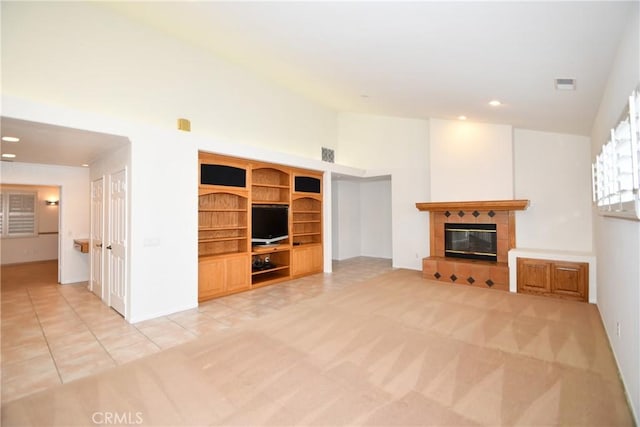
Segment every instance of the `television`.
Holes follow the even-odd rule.
[[[277,242],[288,238],[288,205],[262,205],[256,204],[252,206],[252,234],[251,243],[257,245],[271,245]]]

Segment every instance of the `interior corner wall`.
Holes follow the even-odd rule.
[[[362,256],[391,259],[393,254],[392,247],[392,183],[390,177],[385,177],[378,179],[366,179],[360,181],[360,252]]]
[[[55,166],[14,162],[3,162],[1,170],[1,180],[2,184],[53,185],[61,187],[59,210],[60,220],[59,239],[60,243],[59,260],[59,271],[60,283],[65,284],[87,281],[89,277],[89,260],[88,255],[75,250],[73,243],[74,239],[88,238],[90,229],[89,218],[90,205],[89,200],[89,169],[80,167]]]
[[[530,199],[530,205],[528,209],[516,212],[516,240],[518,248],[592,252],[592,225],[590,155],[590,138],[582,136],[514,129],[514,175],[515,199]]]
[[[430,119],[430,145],[431,201],[437,202],[446,201],[467,201],[512,199],[514,194],[513,179],[513,160],[512,127],[508,125],[500,125],[437,119]]]
[[[332,223],[334,227],[334,236],[332,242],[333,252],[332,256],[334,260],[343,260],[359,256],[361,256],[361,225],[360,196],[360,185],[357,181],[351,180],[334,180],[332,183],[332,192],[333,200],[338,202],[332,208]]]
[[[640,332],[640,242],[640,222],[617,218],[608,218],[594,213],[594,243],[597,259],[597,284],[598,308],[626,390],[636,424],[640,424]],[[616,125],[626,107],[628,97],[640,82],[640,3],[634,1],[634,10],[629,16],[629,21],[617,52],[591,132],[591,147],[592,161],[608,139],[609,130]],[[616,334],[617,324],[620,324],[620,336]]]

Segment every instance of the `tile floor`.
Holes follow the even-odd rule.
[[[211,331],[231,328],[294,304],[377,275],[391,269],[390,259],[356,258],[334,264],[334,273],[330,275],[317,275],[205,302],[194,309],[130,325],[117,313],[106,306],[87,289],[87,284],[57,285],[57,261],[34,263],[2,267],[1,310],[1,400],[3,404],[62,383],[73,381],[192,340]]]

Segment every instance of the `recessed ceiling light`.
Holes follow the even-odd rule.
[[[458,120],[465,121],[463,120],[467,120],[467,117],[463,115],[459,115],[461,116],[458,116]]]
[[[1,139],[6,142],[19,142],[20,140],[21,139],[17,137],[7,136],[3,136]]]
[[[14,158],[17,156],[14,154],[8,153],[4,153],[3,155],[2,153],[2,158]]]
[[[83,167],[88,167],[89,165],[85,163],[85,164],[80,165]]]
[[[501,102],[498,100],[491,100],[489,103],[490,106],[496,107],[501,105]]]

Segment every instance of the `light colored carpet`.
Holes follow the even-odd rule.
[[[231,329],[213,332],[194,341],[124,365],[8,403],[2,409],[2,425],[61,426],[107,424],[170,425],[594,425],[634,425],[596,307],[592,305],[426,281],[416,271],[396,270],[331,291]]]

